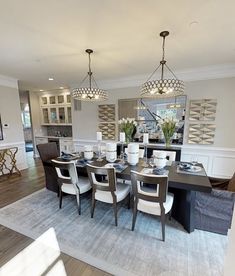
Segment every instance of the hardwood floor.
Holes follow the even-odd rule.
[[[29,167],[28,169],[22,171],[22,176],[14,175],[9,178],[5,176],[0,177],[0,208],[12,203],[44,187],[45,187],[44,181],[44,173],[43,168],[39,159],[34,160],[32,157],[32,153],[27,153],[28,159],[27,159]],[[0,225],[0,267],[7,263],[24,249],[34,242],[34,240],[12,230]],[[111,275],[74,258],[66,254],[61,253],[59,258],[63,263],[67,276],[73,276],[77,275],[86,276],[106,276]]]

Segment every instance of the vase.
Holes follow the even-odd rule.
[[[126,133],[126,142],[127,144],[131,142],[132,142],[132,134],[128,133]]]
[[[170,148],[171,147],[171,143],[172,137],[165,137],[165,140],[166,148]]]

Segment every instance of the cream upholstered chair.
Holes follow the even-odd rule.
[[[78,206],[79,216],[81,213],[81,207],[80,194],[82,194],[90,190],[91,189],[91,185],[89,180],[88,177],[84,177],[80,176],[78,177],[75,164],[74,161],[66,162],[59,161],[55,160],[52,160],[52,163],[56,170],[57,174],[57,179],[59,187],[59,193],[60,197],[59,206],[61,209],[62,205],[62,199],[63,193],[71,194],[76,196]],[[66,174],[64,172],[68,172],[68,176],[63,175]]]
[[[166,165],[169,166],[171,165],[174,160],[175,162],[176,156],[176,152],[174,151],[167,151],[153,150],[152,155],[154,156],[158,156],[156,155],[160,152],[165,152],[166,154],[167,161]]]
[[[87,165],[87,170],[89,179],[92,184],[92,200],[91,217],[93,218],[94,214],[95,204],[97,200],[100,201],[111,204],[113,205],[115,218],[115,224],[117,227],[117,203],[123,200],[128,197],[128,207],[130,207],[130,186],[123,183],[116,182],[116,177],[115,168],[94,167],[96,166]]]
[[[162,232],[162,238],[165,242],[165,215],[171,212],[174,196],[173,194],[167,192],[168,190],[168,177],[165,175],[152,175],[142,174],[131,170],[131,176],[132,186],[134,198],[133,219],[132,224],[132,231],[134,231],[137,214],[137,211],[140,211],[154,215],[161,216]],[[149,186],[142,186],[141,183],[147,183]]]

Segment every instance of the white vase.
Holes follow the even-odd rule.
[[[91,160],[93,157],[93,146],[91,145],[85,145],[84,148],[84,158],[88,160]]]
[[[166,156],[166,152],[162,151],[159,151],[159,153],[158,151],[154,157],[154,162],[156,166],[156,167],[160,169],[165,167],[167,162]]]
[[[128,163],[131,165],[136,165],[138,163],[139,159],[139,145],[137,144],[131,143],[129,144],[128,145]]]
[[[109,162],[115,162],[117,158],[117,147],[116,143],[107,143],[106,146],[106,160]]]

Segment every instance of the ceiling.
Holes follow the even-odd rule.
[[[98,83],[104,80],[111,80],[141,75],[149,75],[159,63],[162,53],[162,41],[158,34],[163,30],[170,30],[170,35],[166,40],[166,59],[172,71],[184,70],[188,68],[193,68],[231,63],[235,63],[235,37],[234,33],[235,19],[234,13],[235,7],[235,0],[180,0],[176,1],[168,0],[163,1],[155,0],[92,0],[30,0],[1,0],[0,19],[0,74],[20,79],[20,89],[37,90],[55,89],[61,86],[66,87],[75,87],[84,78],[88,69],[88,58],[84,51],[88,48],[92,48],[95,52],[92,56],[92,70]],[[53,77],[55,81],[49,81],[48,77]]]

